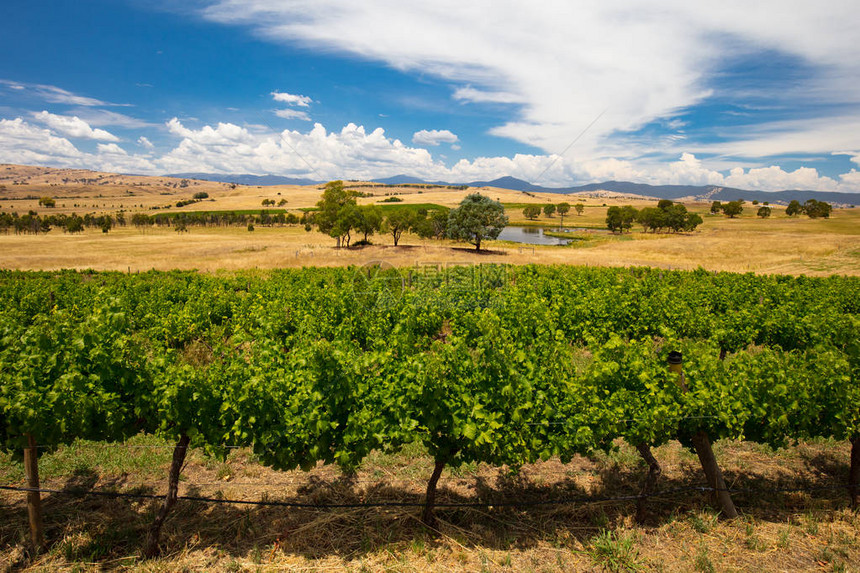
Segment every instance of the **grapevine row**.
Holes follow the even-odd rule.
[[[675,438],[702,453],[703,439],[744,439],[779,447],[793,440],[824,436],[853,442],[852,482],[855,504],[860,473],[860,335],[860,280],[849,278],[820,279],[632,269],[488,267],[392,269],[315,269],[208,276],[194,273],[0,273],[0,447],[19,456],[34,441],[49,448],[81,439],[119,441],[144,431],[176,441],[168,495],[148,543],[147,553],[157,553],[158,531],[175,499],[178,472],[189,446],[224,457],[228,446],[248,446],[268,466],[285,470],[331,462],[352,472],[372,450],[395,451],[409,443],[422,443],[434,461],[424,518],[430,524],[436,483],[444,467],[476,462],[514,467],[555,456],[563,459],[610,449],[619,437],[637,448],[658,476],[650,449]],[[673,351],[683,354],[683,379],[671,370],[667,359]]]

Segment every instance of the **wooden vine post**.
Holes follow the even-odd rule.
[[[27,487],[32,490],[27,492],[27,504],[30,532],[30,539],[34,546],[41,547],[44,545],[44,537],[40,493],[40,483],[38,471],[38,464],[37,447],[35,439],[32,434],[26,434],[27,440],[27,446],[24,450],[24,459],[25,473],[27,481]]]
[[[709,486],[714,492],[723,516],[731,520],[739,516],[734,505],[713,451],[707,432],[700,430],[693,435],[692,441]],[[684,393],[688,392],[682,368],[682,353],[673,351],[669,353],[668,360],[671,371],[677,374],[677,383]]]

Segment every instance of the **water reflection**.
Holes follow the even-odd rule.
[[[542,245],[566,245],[572,241],[569,239],[546,236],[543,228],[535,227],[529,227],[507,226],[501,232],[498,239],[508,241],[527,244]]]

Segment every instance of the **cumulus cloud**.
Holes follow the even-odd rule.
[[[297,95],[281,92],[274,91],[271,94],[275,101],[302,107],[308,107],[313,100],[310,97],[302,95]]]
[[[421,130],[413,134],[412,142],[419,145],[437,146],[441,143],[448,143],[453,144],[459,141],[459,139],[457,135],[448,130]]]
[[[288,119],[290,120],[294,119],[306,121],[310,121],[311,119],[309,115],[305,112],[300,110],[288,109],[280,109],[274,111],[275,115],[284,119]]]
[[[212,146],[230,146],[242,144],[247,144],[253,141],[253,135],[246,129],[231,123],[219,123],[214,128],[208,125],[205,126],[199,130],[195,131],[184,126],[178,118],[174,117],[166,123],[169,132],[201,145]]]
[[[46,125],[53,130],[69,137],[107,141],[119,141],[119,138],[107,131],[100,129],[94,129],[86,122],[76,116],[66,116],[53,114],[46,111],[43,111],[33,114],[34,119]]]
[[[12,120],[0,119],[0,157],[4,163],[57,165],[71,166],[84,155],[67,139],[55,136],[50,130],[35,126],[26,122],[21,117]]]
[[[66,138],[58,136],[50,130],[18,118],[0,120],[0,162],[88,168],[114,172],[138,173],[195,172],[276,174],[308,177],[316,179],[371,179],[405,173],[426,179],[465,183],[508,175],[548,187],[614,180],[625,180],[655,184],[714,185],[763,190],[802,189],[860,192],[860,172],[852,170],[837,177],[829,177],[805,166],[789,172],[776,165],[722,170],[723,164],[701,159],[691,152],[683,152],[673,161],[610,159],[574,159],[545,154],[517,154],[511,157],[480,157],[460,160],[450,166],[424,148],[407,145],[378,128],[370,130],[351,122],[338,131],[329,131],[318,122],[308,131],[286,130],[278,132],[260,127],[240,126],[225,122],[191,128],[175,117],[164,125],[176,140],[171,150],[157,156],[150,152],[154,147],[146,137],[140,136],[136,142],[147,150],[147,154],[133,154],[112,142],[97,144],[95,153],[82,152]]]
[[[108,144],[97,144],[98,153],[104,155],[123,155],[127,156],[128,154],[125,150],[114,143],[110,143]]]
[[[762,190],[804,189],[860,192],[860,175],[853,171],[836,179],[821,175],[817,170],[804,167],[789,172],[778,166],[743,168],[738,167],[728,172],[718,169],[688,152],[681,153],[676,160],[662,163],[617,159],[571,159],[554,155],[518,154],[511,157],[478,157],[471,160],[463,159],[449,167],[422,148],[407,146],[397,139],[388,137],[380,127],[369,132],[364,127],[350,123],[338,131],[328,132],[319,122],[307,133],[287,129],[280,133],[266,132],[250,133],[235,125],[223,123],[194,130],[185,127],[177,120],[171,120],[171,132],[184,137],[177,147],[160,160],[166,171],[201,171],[271,173],[325,179],[337,178],[356,179],[378,178],[404,173],[431,180],[462,182],[492,179],[507,175],[549,187],[612,180],[625,180],[655,184],[712,185]],[[229,140],[242,140],[241,143],[225,144]]]
[[[364,127],[350,123],[337,132],[328,132],[319,122],[307,133],[289,130],[278,133],[269,132],[253,133],[229,123],[219,123],[216,127],[206,126],[197,130],[189,129],[175,118],[168,123],[168,130],[182,138],[178,145],[160,160],[166,171],[196,171],[268,173],[304,175],[316,178],[364,178],[394,175],[406,169],[420,176],[430,176],[445,166],[435,161],[425,149],[407,147],[399,140],[386,137],[384,130],[378,128],[368,133]]]

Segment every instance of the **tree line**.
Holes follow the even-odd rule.
[[[802,214],[814,219],[817,218],[829,218],[832,212],[832,205],[826,202],[813,199],[808,199],[802,204],[797,200],[791,200],[785,210],[785,214],[790,217],[794,217]],[[738,216],[743,212],[745,201],[741,199],[724,203],[715,200],[711,203],[710,212],[714,214],[722,213],[730,218],[734,218]],[[759,206],[759,202],[756,200],[752,202],[753,206],[758,206],[756,213],[757,216],[763,219],[771,216],[773,209],[766,200],[763,205]]]
[[[664,231],[679,232],[691,232],[703,222],[702,217],[695,213],[689,213],[685,205],[666,199],[659,201],[656,207],[646,207],[640,210],[630,206],[613,206],[608,208],[605,222],[608,229],[615,233],[622,233],[630,230],[635,222],[642,225],[644,232],[651,231],[655,233]]]
[[[377,205],[358,206],[356,192],[344,187],[343,182],[338,180],[326,183],[316,211],[309,215],[310,222],[316,225],[319,231],[335,239],[338,248],[370,244],[369,238],[376,233],[390,234],[397,247],[404,232],[412,232],[422,238],[441,239],[447,238],[469,242],[479,251],[484,240],[496,239],[508,221],[502,204],[478,193],[469,194],[455,210],[443,207],[425,208],[398,207],[385,212]],[[363,236],[358,242],[352,243],[353,234]]]

